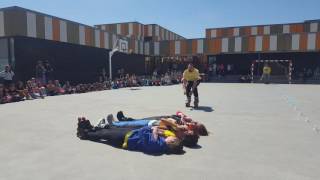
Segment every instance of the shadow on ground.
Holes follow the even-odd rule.
[[[198,144],[195,146],[185,146],[186,148],[191,149],[201,149],[202,147],[202,146]]]
[[[98,143],[102,144],[107,145],[120,150],[125,150],[119,146],[121,145],[116,145],[105,140],[99,140],[95,141],[91,140],[88,140],[89,142]],[[171,155],[183,155],[187,152],[184,150],[181,151],[177,153],[146,153],[142,152],[143,154],[153,156]],[[201,147],[202,146],[198,145],[194,147],[187,147],[190,149],[200,149]],[[132,151],[135,152],[140,152],[138,151]]]
[[[142,90],[140,88],[130,88],[129,90],[133,91]]]
[[[213,112],[215,110],[211,107],[207,106],[200,106],[197,108],[192,107],[191,111],[192,110],[199,111],[209,112]]]

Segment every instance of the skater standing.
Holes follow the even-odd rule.
[[[194,68],[193,64],[189,63],[188,68],[184,71],[183,76],[183,80],[182,78],[183,84],[184,92],[187,97],[186,106],[186,107],[190,107],[192,93],[194,96],[194,107],[197,108],[198,106],[199,100],[197,87],[200,83],[201,78],[198,69]]]

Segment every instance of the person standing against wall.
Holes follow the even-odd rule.
[[[50,63],[48,63],[50,62],[46,60],[44,64],[45,72],[46,81],[49,80],[54,80],[53,71],[54,71]]]
[[[11,70],[11,66],[7,65],[6,67],[5,65],[5,70],[1,72],[0,71],[0,76],[3,78],[4,82],[4,87],[7,88],[13,83],[13,78],[15,74],[14,73],[12,69]]]
[[[46,83],[46,70],[44,66],[42,61],[38,61],[36,67],[36,79],[40,82],[45,85]]]

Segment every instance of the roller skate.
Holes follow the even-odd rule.
[[[191,100],[191,96],[190,98],[188,97],[186,102],[185,105],[186,107],[190,107]]]
[[[199,106],[199,98],[197,97],[195,97],[194,102],[194,108],[198,108]]]

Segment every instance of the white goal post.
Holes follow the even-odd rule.
[[[263,63],[263,64],[266,63],[270,63],[287,62],[288,64],[288,81],[290,85],[292,82],[292,77],[293,65],[292,60],[254,60],[253,62],[252,60],[251,69],[251,82],[254,83],[254,72],[256,65],[256,64]]]

